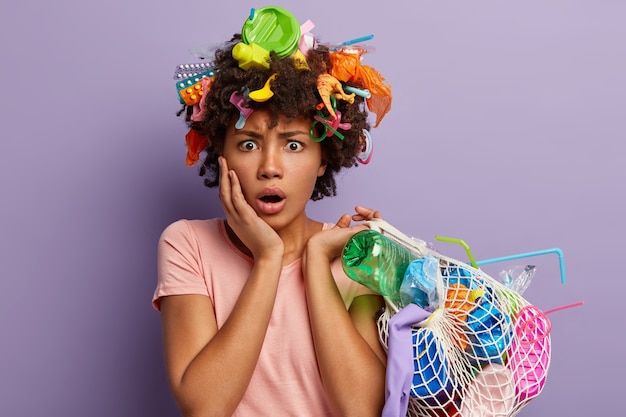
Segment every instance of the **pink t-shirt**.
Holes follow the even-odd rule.
[[[300,258],[282,269],[273,312],[256,368],[247,391],[233,416],[332,416],[333,412],[321,382],[313,344],[307,308],[301,263]],[[161,235],[158,248],[158,282],[153,298],[153,305],[158,311],[160,297],[184,294],[199,294],[209,296],[214,306],[218,329],[224,324],[235,304],[252,268],[253,260],[235,247],[228,237],[222,219],[204,220],[180,220],[167,227]],[[335,259],[330,267],[347,309],[357,295],[372,294],[370,290],[348,278],[344,273],[339,259]],[[324,229],[330,228],[332,224],[325,224]]]

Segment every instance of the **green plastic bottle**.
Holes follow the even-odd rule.
[[[397,305],[401,305],[400,296],[400,289],[408,264],[419,257],[405,247],[387,237],[375,230],[362,230],[351,237],[343,248],[341,257],[343,270],[349,278],[388,298]]]

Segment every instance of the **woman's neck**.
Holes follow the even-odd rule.
[[[305,217],[299,222],[292,223],[289,227],[276,231],[282,240],[284,245],[283,262],[283,266],[290,264],[297,259],[302,257],[305,245],[310,237],[323,229],[323,224],[307,217]],[[228,237],[238,249],[253,259],[251,251],[245,246],[225,220],[225,227]]]

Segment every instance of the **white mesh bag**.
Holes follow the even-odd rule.
[[[410,250],[418,258],[434,260],[436,267],[435,294],[428,317],[422,321],[409,324],[413,348],[410,393],[407,416],[439,416],[480,417],[514,416],[543,389],[549,368],[551,348],[550,335],[550,323],[543,313],[517,293],[482,271],[458,260],[452,259],[435,251],[419,240],[409,238],[384,221],[378,219],[370,223],[370,228],[376,230]],[[389,350],[390,322],[401,309],[396,302],[385,296],[386,308],[378,320],[380,342]]]

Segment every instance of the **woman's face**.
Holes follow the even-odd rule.
[[[291,224],[294,220],[306,217],[305,208],[310,198],[318,176],[324,175],[326,166],[322,159],[321,144],[312,140],[309,135],[311,123],[310,119],[300,118],[290,121],[281,115],[276,126],[269,128],[270,121],[269,114],[264,111],[253,111],[242,129],[236,129],[231,125],[227,131],[224,144],[223,153],[229,168],[235,171],[240,181],[244,197],[260,217],[277,231]]]

